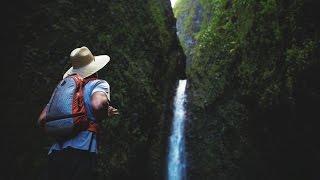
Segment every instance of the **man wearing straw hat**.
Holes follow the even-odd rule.
[[[73,180],[90,179],[95,179],[95,173],[96,169],[95,165],[97,150],[97,133],[87,130],[85,130],[80,132],[75,136],[62,142],[56,143],[52,145],[49,151],[48,170],[48,179],[57,180],[64,179]],[[95,79],[89,81],[84,85],[83,92],[83,97],[88,119],[99,122],[102,118],[110,117],[118,114],[118,110],[109,105],[110,97],[110,85],[104,80],[98,79],[98,75],[97,72],[101,69],[110,61],[110,57],[106,55],[93,56],[90,50],[86,47],[81,47],[73,50],[70,55],[72,66],[64,75],[63,79],[73,74],[77,74],[86,79]]]

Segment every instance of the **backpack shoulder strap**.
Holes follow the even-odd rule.
[[[100,133],[99,132],[99,127],[98,123],[95,122],[91,120],[89,120],[89,125],[87,129],[88,131],[93,132],[96,134]],[[98,80],[98,78],[94,77],[88,77],[90,78],[85,78],[84,81],[84,85],[85,85],[91,81]]]

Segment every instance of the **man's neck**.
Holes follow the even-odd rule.
[[[93,74],[85,78],[86,79],[94,78],[98,78],[98,74],[96,73]]]

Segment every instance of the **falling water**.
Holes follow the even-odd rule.
[[[186,165],[185,148],[184,127],[185,119],[185,108],[184,106],[186,98],[185,91],[187,81],[185,80],[180,80],[176,91],[176,95],[174,101],[174,110],[173,123],[170,137],[169,142],[168,167],[168,180],[181,180],[186,179],[186,173],[185,169]]]

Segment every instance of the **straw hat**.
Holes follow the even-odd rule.
[[[105,66],[110,60],[110,58],[108,55],[104,55],[94,56],[91,52],[87,47],[83,46],[84,47],[74,49],[71,53],[70,56],[71,64],[72,62],[72,67],[64,74],[63,78],[67,77],[69,75],[74,74],[78,74],[82,77],[85,78],[95,73]]]

